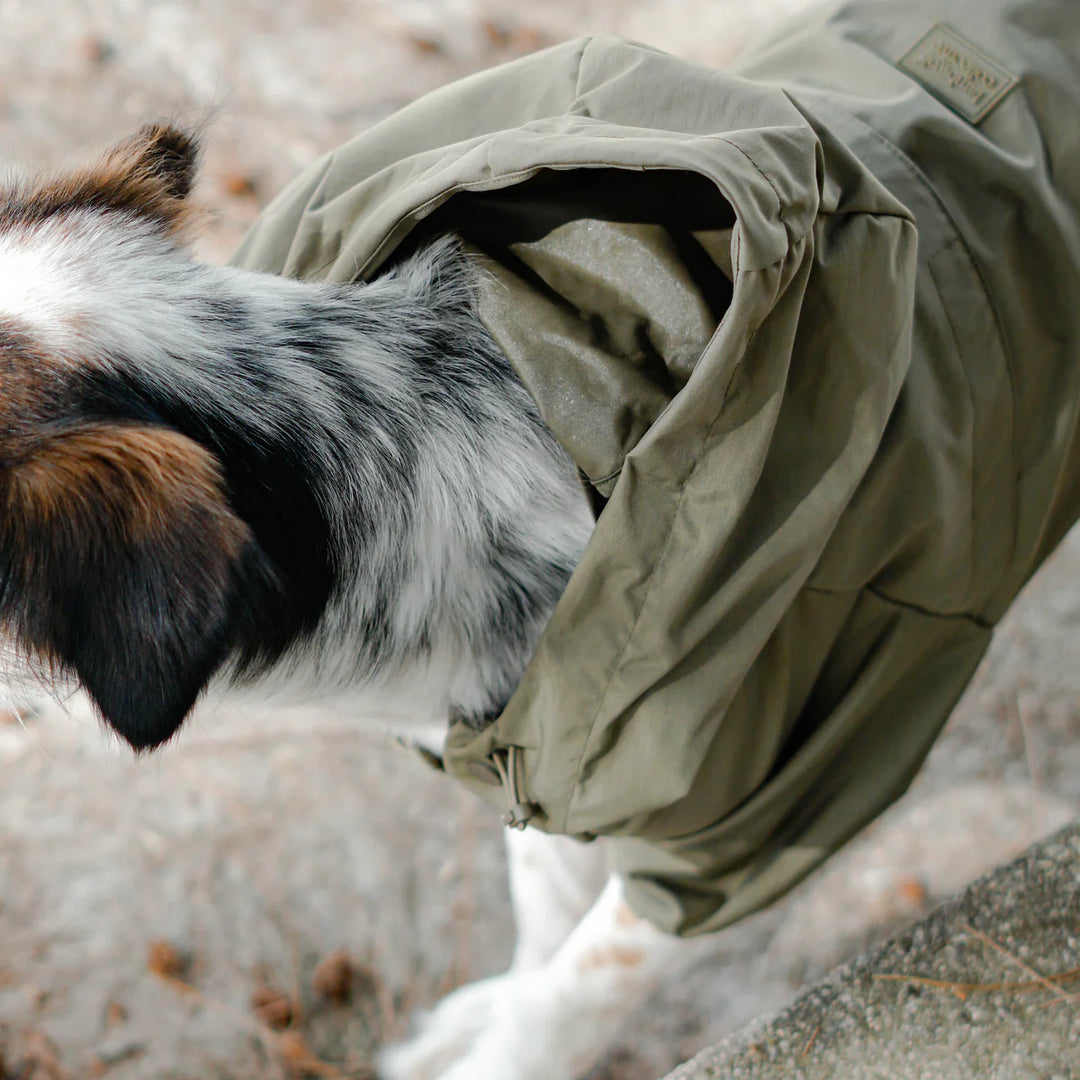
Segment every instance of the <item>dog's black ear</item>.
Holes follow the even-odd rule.
[[[218,463],[202,446],[171,430],[131,425],[94,425],[41,437],[20,459],[0,464],[0,620],[26,651],[77,677],[112,727],[137,750],[156,746],[174,734],[214,671],[230,656],[235,609],[255,555],[249,529],[227,504]]]

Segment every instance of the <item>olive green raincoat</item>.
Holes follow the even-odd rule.
[[[236,258],[245,267],[342,281],[368,277],[434,232],[455,230],[489,260],[480,313],[586,478],[600,515],[594,535],[509,706],[485,732],[452,726],[445,768],[494,802],[504,798],[495,764],[512,767],[515,794],[543,830],[612,838],[637,911],[679,934],[716,930],[780,895],[904,791],[986,649],[994,623],[1080,511],[1080,5],[1070,0],[862,0],[801,18],[730,73],[711,71],[611,37],[568,43],[430,94],[316,163],[266,210]]]

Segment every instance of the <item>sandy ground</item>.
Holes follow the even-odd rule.
[[[0,1078],[154,1080],[363,1075],[374,1044],[404,1031],[409,1013],[463,979],[498,970],[509,956],[510,934],[498,822],[465,794],[340,715],[206,711],[167,753],[138,762],[111,743],[77,700],[67,716],[54,709],[0,725],[0,1065]],[[207,259],[224,260],[266,199],[316,155],[430,88],[470,71],[584,32],[613,31],[716,65],[797,0],[575,0],[534,0],[527,13],[487,0],[317,0],[305,3],[126,0],[0,0],[0,149],[12,162],[50,166],[165,114],[208,121],[202,196],[216,216],[199,249]],[[826,969],[1071,817],[1080,801],[1080,666],[1075,663],[1080,612],[1080,537],[1072,537],[1040,577],[1007,625],[919,780],[898,807],[782,905],[723,936],[717,959],[665,988],[590,1080],[647,1080],[761,1012],[778,1007]],[[355,969],[352,994],[331,1001],[314,986],[317,965],[342,949]]]

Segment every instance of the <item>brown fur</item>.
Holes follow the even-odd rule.
[[[69,529],[106,527],[114,539],[131,545],[161,538],[177,519],[196,515],[212,525],[226,557],[231,558],[240,550],[248,535],[247,527],[231,512],[223,492],[219,467],[212,455],[190,439],[169,430],[126,425],[102,425],[58,433],[36,444],[9,473],[0,492],[0,509],[13,522],[25,522],[29,528],[55,527],[65,518]]]
[[[195,141],[192,136],[164,124],[145,126],[134,136],[112,149],[100,161],[81,169],[39,179],[4,195],[0,203],[0,228],[8,228],[23,223],[35,223],[56,215],[87,209],[113,210],[146,217],[157,222],[171,235],[181,235],[201,215],[188,199],[195,173]]]
[[[624,969],[633,969],[641,965],[644,959],[644,954],[642,950],[637,948],[629,948],[617,945],[604,948],[595,948],[586,953],[578,963],[578,971],[583,974],[593,970],[597,970],[609,968]]]

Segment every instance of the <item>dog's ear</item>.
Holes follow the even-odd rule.
[[[145,126],[89,165],[51,177],[42,177],[8,193],[0,207],[0,221],[40,221],[57,214],[94,209],[118,211],[154,220],[171,234],[180,234],[200,213],[189,198],[197,172],[200,145],[195,134],[164,123]]]
[[[183,200],[189,196],[195,181],[199,154],[198,142],[194,134],[165,123],[145,125],[131,137],[112,149],[106,157],[104,171],[110,171],[134,184],[148,183],[157,186],[168,199]]]
[[[0,620],[27,652],[78,678],[109,723],[137,750],[156,746],[174,734],[205,685],[232,650],[231,622],[255,548],[247,527],[228,505],[217,460],[197,443],[171,430],[131,425],[91,425],[41,437],[19,459],[0,464]]]

